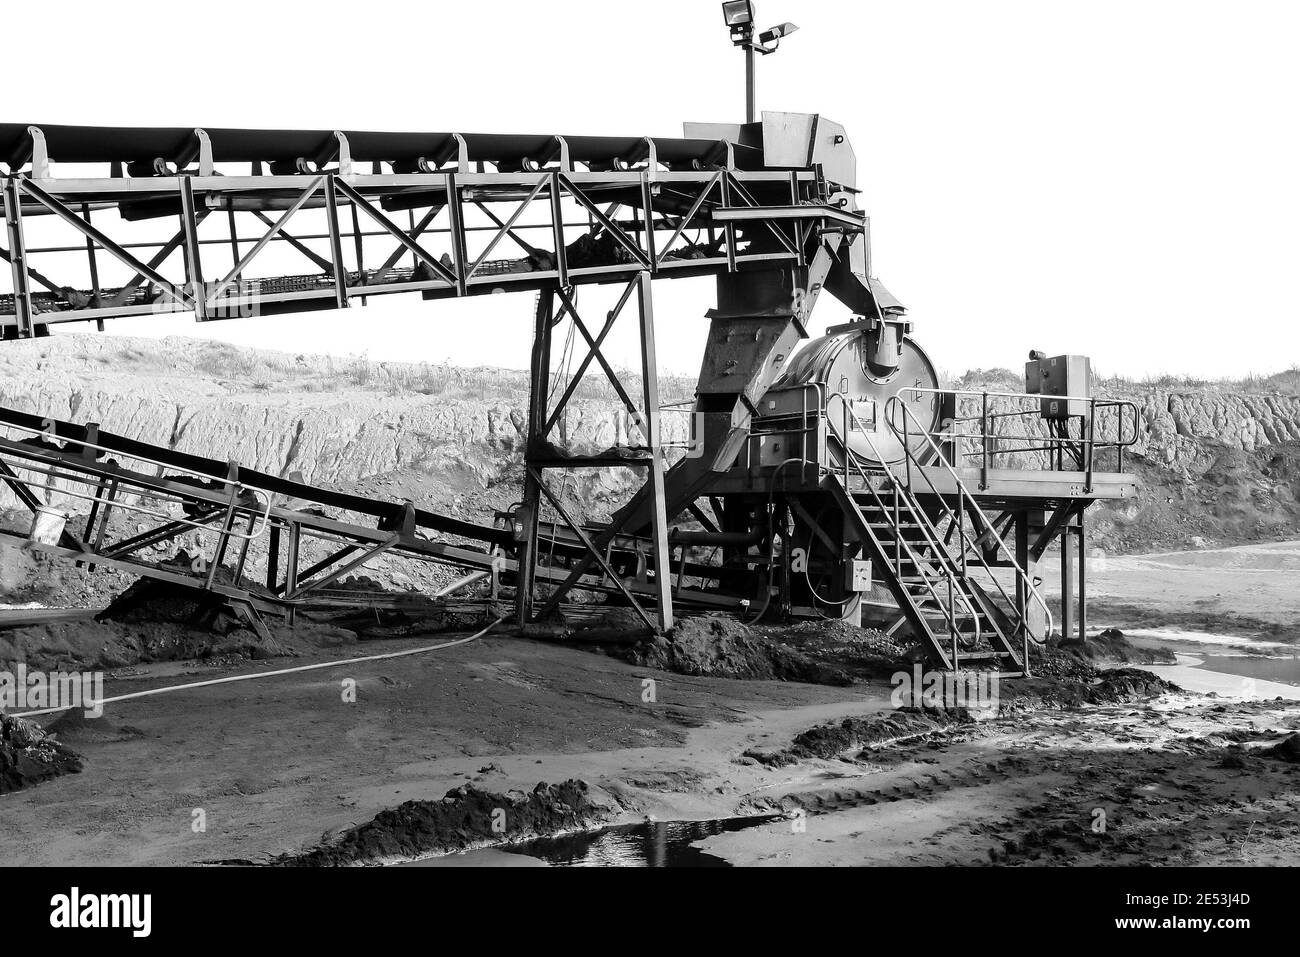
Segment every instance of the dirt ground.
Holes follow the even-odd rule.
[[[1096,556],[1089,562],[1089,615],[1094,624],[1114,624],[1131,629],[1138,626],[1191,629],[1257,638],[1261,640],[1300,645],[1300,589],[1296,585],[1300,567],[1300,542],[1287,541],[1223,548],[1124,556]],[[1059,575],[1046,575],[1049,593],[1059,595]]]
[[[1295,765],[1258,755],[1265,743],[1300,726],[1300,702],[1240,705],[1181,695],[1154,703],[1025,713],[879,749],[770,766],[745,754],[783,748],[802,732],[822,724],[893,711],[886,681],[843,687],[683,676],[643,668],[589,652],[491,635],[474,643],[415,656],[108,704],[104,722],[75,722],[61,737],[85,758],[85,770],[2,798],[0,864],[153,864],[270,859],[307,851],[407,800],[435,800],[464,783],[499,793],[577,778],[619,810],[613,820],[682,820],[805,808],[805,831],[795,833],[785,822],[708,840],[705,849],[735,863],[961,863],[1053,861],[1214,863],[1300,861],[1300,778]],[[283,661],[206,668],[169,661],[110,675],[108,694],[283,666]],[[1092,841],[1089,829],[1094,807],[1108,809],[1112,840]],[[1240,744],[1249,749],[1243,767],[1221,770],[1226,754]],[[355,704],[344,701],[344,679],[355,681]],[[416,641],[390,641],[382,651],[419,647]]]
[[[464,782],[530,790],[539,782],[577,778],[635,789],[623,776],[655,782],[656,768],[671,768],[677,780],[695,780],[698,767],[727,766],[751,734],[779,734],[862,708],[868,696],[862,692],[795,683],[694,678],[644,670],[606,657],[520,639],[490,637],[445,652],[196,690],[107,705],[105,730],[86,728],[66,739],[86,760],[85,772],[5,797],[0,824],[0,863],[71,864],[191,863],[215,859],[260,857],[308,849],[330,832],[346,828],[412,797],[435,799]],[[216,668],[170,663],[141,666],[108,678],[108,694],[285,666],[277,662]],[[717,796],[649,789],[644,804],[666,814],[708,814],[718,807]],[[356,703],[343,701],[343,680],[355,680]],[[420,646],[418,641],[383,642],[384,652]],[[655,702],[643,702],[645,678],[654,678]],[[336,657],[319,653],[296,658],[293,665]],[[198,809],[204,812],[206,831],[193,830]]]
[[[932,739],[924,744],[806,763],[806,789],[755,807],[802,811],[802,817],[703,841],[700,848],[737,864],[798,865],[914,864],[919,865],[1031,864],[1112,865],[1294,865],[1300,862],[1300,765],[1263,754],[1281,735],[1300,725],[1300,703],[1233,703],[1206,707],[1199,698],[1173,694],[1154,703],[1046,713]]]
[[[703,839],[700,850],[734,864],[1264,864],[1300,864],[1300,773],[1293,757],[1268,752],[1300,729],[1300,687],[1260,680],[1243,699],[1241,680],[1192,666],[1195,658],[1147,668],[1185,689],[1141,700],[1082,703],[1042,692],[1051,685],[1004,684],[1004,706],[993,720],[917,721],[919,732],[797,752],[799,741],[833,741],[846,718],[855,726],[896,716],[886,659],[898,649],[854,629],[801,626],[780,636],[801,654],[825,654],[852,684],[719,677],[729,658],[656,656],[635,660],[493,632],[479,641],[421,655],[190,690],[110,704],[101,720],[44,721],[82,759],[83,769],[0,798],[0,864],[151,864],[281,860],[335,844],[351,830],[410,801],[447,803],[447,792],[532,795],[541,781],[563,790],[578,781],[593,811],[587,823],[706,820],[776,812],[782,820]],[[1094,625],[1183,628],[1192,647],[1214,631],[1234,650],[1288,649],[1300,609],[1293,583],[1300,545],[1281,544],[1112,559],[1094,573]],[[129,664],[107,674],[107,695],[429,645],[454,636],[315,642],[285,642],[295,657],[257,660],[235,655]],[[450,863],[537,863],[495,850],[471,850]],[[751,641],[739,631],[720,647],[730,653]],[[1086,689],[1091,678],[1068,678],[1058,687]],[[659,670],[675,664],[694,674]],[[471,834],[459,846],[483,844]]]

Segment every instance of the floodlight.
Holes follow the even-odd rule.
[[[754,19],[754,10],[752,0],[726,0],[722,4],[725,22],[728,27],[735,28],[752,26]]]
[[[794,23],[786,22],[769,29],[760,34],[758,38],[759,42],[764,45],[771,44],[797,31],[798,27]]]

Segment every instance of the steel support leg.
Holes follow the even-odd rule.
[[[1062,639],[1068,640],[1073,634],[1074,608],[1074,529],[1067,524],[1061,531],[1061,615],[1060,632]]]
[[[265,585],[268,590],[275,590],[278,584],[279,561],[281,544],[281,530],[279,525],[271,524],[269,531],[268,553],[266,563]]]
[[[538,525],[541,496],[540,484],[533,470],[535,446],[545,439],[544,430],[550,379],[551,327],[554,308],[554,293],[547,288],[538,293],[531,360],[529,413],[527,433],[525,437],[525,460],[529,467],[526,471],[523,503],[518,516],[523,525],[523,539],[519,551],[516,587],[516,618],[520,627],[531,620],[538,553]]]
[[[660,401],[657,377],[657,364],[650,271],[642,271],[639,276],[639,313],[642,344],[643,414],[647,445],[650,451],[649,481],[651,492],[652,520],[651,524],[658,617],[661,630],[667,631],[674,627],[671,588],[671,553],[668,540],[663,461],[660,430]]]
[[[1078,518],[1078,527],[1077,534],[1079,551],[1078,558],[1078,633],[1081,641],[1086,638],[1087,624],[1087,538],[1085,520],[1086,512],[1081,511]]]
[[[296,521],[290,524],[289,533],[285,589],[287,595],[297,590],[300,555],[301,535],[301,526]],[[287,616],[288,624],[292,627],[296,622],[296,607],[290,606]]]
[[[180,193],[182,202],[181,225],[185,238],[183,247],[187,284],[194,298],[196,321],[202,322],[208,320],[207,299],[201,263],[201,247],[197,232],[198,222],[191,178],[183,175],[180,179]]]

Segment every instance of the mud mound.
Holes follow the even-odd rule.
[[[19,790],[67,773],[79,773],[83,767],[81,758],[56,740],[50,738],[40,726],[24,719],[0,714],[0,794]]]
[[[770,766],[777,767],[815,758],[824,759],[848,756],[856,752],[918,741],[937,734],[959,733],[966,729],[977,730],[982,721],[965,708],[920,708],[906,707],[816,726],[796,736],[790,746],[776,751],[753,749],[744,752],[742,757]],[[1109,704],[1143,700],[1178,688],[1162,678],[1137,669],[1116,669],[1098,673],[1089,681],[1037,678],[1001,683],[999,691],[998,715],[1022,714],[1029,711],[1076,707],[1087,704]]]
[[[293,629],[279,622],[269,625],[269,637],[262,636],[226,615],[213,620],[211,627],[195,626],[183,621],[149,621],[143,608],[130,612],[126,621],[104,620],[59,622],[0,630],[0,665],[24,662],[30,667],[45,670],[109,670],[147,662],[186,660],[223,663],[296,655],[303,651],[347,646],[356,643],[356,635],[348,630],[304,616]]]
[[[207,591],[150,578],[140,578],[123,591],[96,618],[102,621],[135,622],[170,622],[225,633],[245,625],[231,613],[222,597]],[[183,548],[175,558],[161,563],[163,567],[174,566],[187,572],[192,569],[194,560]],[[234,572],[224,565],[217,568],[214,579],[218,584],[234,584]],[[266,589],[244,578],[239,585],[254,594],[266,594]]]
[[[971,719],[962,711],[925,710],[906,708],[816,726],[796,736],[789,747],[773,752],[754,749],[744,752],[743,757],[750,758],[768,766],[777,767],[813,758],[827,759],[871,748],[918,739],[937,732],[948,730],[954,725],[971,723]]]
[[[635,664],[692,676],[765,680],[782,680],[841,686],[852,684],[852,678],[842,669],[819,661],[801,651],[761,634],[743,623],[723,616],[701,616],[683,621],[666,637],[657,637],[628,650],[625,656]]]
[[[1001,690],[1001,704],[1015,709],[1068,708],[1092,705],[1125,703],[1153,698],[1162,694],[1181,690],[1178,686],[1160,677],[1139,669],[1130,668],[1097,671],[1089,680],[1058,679],[1047,677],[1038,677],[1003,683]]]
[[[910,641],[899,641],[878,629],[860,627],[841,620],[806,621],[794,626],[762,629],[762,633],[771,639],[793,646],[796,650],[839,668],[856,678],[865,679],[887,677],[900,670],[909,668],[913,661],[919,660],[919,654]]]
[[[0,602],[18,604],[33,602],[52,607],[100,608],[108,603],[115,594],[128,586],[133,576],[100,565],[93,571],[40,552],[27,549],[20,542],[0,536]],[[31,524],[31,513],[24,508],[13,510],[0,509],[0,528],[26,534]],[[68,529],[75,532],[85,521],[77,517],[69,522]]]
[[[339,840],[300,855],[282,858],[276,864],[298,866],[339,866],[376,863],[460,850],[487,844],[509,843],[570,830],[584,829],[608,820],[616,810],[594,802],[587,783],[574,778],[557,785],[539,783],[530,794],[514,791],[499,795],[467,784],[448,792],[440,801],[409,801],[375,816],[370,822],[348,830]]]
[[[46,670],[107,670],[145,662],[187,660],[229,661],[250,658],[264,658],[286,653],[278,643],[270,648],[251,631],[239,629],[226,634],[200,631],[175,623],[124,623],[91,621],[87,622],[60,622],[8,630],[0,634],[0,663],[25,662],[31,667]]]
[[[1261,752],[1266,756],[1292,763],[1300,764],[1300,733],[1293,733],[1277,745]]]
[[[121,740],[142,735],[139,729],[129,725],[120,727],[115,724],[105,715],[94,717],[88,716],[84,708],[74,708],[63,712],[47,724],[45,730],[52,737],[57,736],[59,741],[100,741]]]
[[[1177,660],[1174,653],[1164,648],[1144,648],[1134,645],[1119,629],[1109,628],[1094,636],[1089,636],[1084,639],[1052,637],[1046,644],[1048,654],[1069,655],[1090,663],[1159,664],[1174,664]]]

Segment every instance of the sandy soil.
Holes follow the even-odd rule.
[[[1011,715],[915,743],[770,767],[742,755],[785,748],[797,734],[824,723],[890,709],[888,684],[881,680],[844,687],[680,676],[573,649],[495,635],[471,644],[430,654],[110,704],[105,721],[65,732],[64,740],[85,758],[85,770],[0,799],[0,864],[129,864],[251,860],[304,851],[408,799],[434,799],[467,782],[499,793],[578,777],[626,809],[620,820],[698,820],[777,810],[806,817],[708,838],[699,847],[737,864],[990,863],[1300,863],[1300,772],[1262,750],[1300,726],[1300,686],[1221,674],[1201,668],[1202,654],[1180,654],[1177,665],[1148,667],[1188,691],[1146,703]],[[1286,544],[1114,559],[1094,575],[1094,592],[1127,617],[1095,622],[1134,627],[1128,608],[1139,608],[1141,621],[1192,631],[1178,650],[1288,648],[1287,627],[1300,620],[1300,598],[1293,586],[1300,545]],[[181,661],[139,666],[109,674],[107,694],[422,645],[428,640],[392,640],[304,652],[299,659],[203,665]],[[519,864],[517,856],[489,850],[452,863]],[[343,679],[356,681],[356,703],[343,701]],[[1098,808],[1106,815],[1106,833],[1093,831]],[[1197,626],[1224,632],[1207,642]],[[654,701],[645,700],[646,678],[654,681]],[[194,829],[201,808],[206,828]]]
[[[629,809],[622,819],[700,819],[804,806],[808,815],[803,833],[784,823],[711,839],[704,848],[735,863],[981,863],[991,859],[1097,862],[1300,862],[1300,773],[1283,762],[1250,755],[1248,772],[1218,768],[1230,736],[1258,737],[1256,730],[1300,727],[1300,703],[1219,703],[1182,695],[1153,705],[1025,714],[877,755],[808,760],[776,769],[742,758],[745,751],[783,748],[798,733],[819,724],[890,708],[884,682],[847,688],[683,677],[635,667],[597,655],[511,638],[491,637],[446,652],[110,704],[105,728],[80,730],[68,740],[86,759],[86,770],[4,798],[0,863],[155,864],[250,859],[302,851],[407,799],[435,799],[466,781],[497,791],[581,777]],[[284,663],[217,669],[171,664],[144,667],[110,681],[109,694]],[[1112,843],[1090,840],[1090,814],[1099,805],[1111,816]],[[342,701],[343,678],[356,681],[357,703]],[[655,702],[642,701],[645,678],[655,680]],[[207,830],[194,832],[194,811],[202,808]],[[417,645],[413,642],[383,642],[384,651]]]
[[[874,696],[862,691],[787,683],[692,678],[641,669],[601,656],[523,640],[489,637],[469,645],[428,655],[190,691],[107,706],[108,729],[85,731],[67,740],[86,760],[86,772],[5,797],[0,824],[0,863],[75,864],[187,863],[299,851],[408,798],[435,798],[470,780],[501,791],[576,777],[624,791],[658,816],[707,816],[735,801],[712,791],[725,785],[733,760],[752,740],[791,734],[819,721],[863,710]],[[105,683],[109,694],[284,666],[284,661],[235,668],[198,668],[174,663],[141,667]],[[356,704],[342,702],[341,681],[356,680]],[[655,679],[655,703],[642,702],[644,677]],[[193,812],[203,808],[207,831],[192,831]],[[420,642],[382,642],[383,652],[418,646]],[[744,774],[732,794],[749,788]]]
[[[1124,556],[1094,556],[1089,563],[1089,624],[1127,629],[1140,627],[1176,627],[1265,639],[1290,644],[1300,644],[1300,589],[1296,584],[1300,568],[1300,542],[1289,541],[1224,548]],[[1043,564],[1044,592],[1059,601],[1059,573],[1055,553]]]
[[[1153,704],[1041,714],[1027,720],[1000,721],[985,734],[879,755],[880,763],[863,759],[822,762],[818,785],[780,803],[787,808],[803,808],[805,817],[705,840],[700,848],[737,864],[824,865],[899,864],[937,865],[1008,864],[1300,864],[1300,767],[1259,755],[1278,731],[1300,723],[1300,706],[1293,702],[1245,703],[1207,707],[1198,696],[1173,695]],[[1236,737],[1247,743],[1239,764],[1224,759]]]

